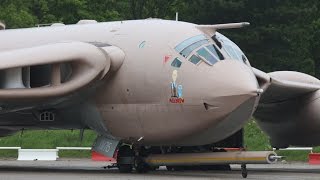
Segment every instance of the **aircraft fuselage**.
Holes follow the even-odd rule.
[[[226,51],[219,49],[213,39],[190,23],[150,19],[152,20],[129,21],[76,25],[9,30],[0,31],[0,52],[32,47],[55,43],[75,41],[89,43],[99,46],[116,46],[124,52],[125,58],[120,68],[116,71],[109,74],[91,91],[85,92],[86,96],[78,96],[72,105],[68,116],[61,115],[59,120],[45,124],[42,128],[79,128],[87,126],[99,132],[104,131],[111,136],[125,141],[146,144],[177,145],[202,145],[219,141],[229,136],[242,128],[245,122],[250,118],[256,107],[259,99],[258,84],[249,64],[233,59]],[[186,57],[176,48],[186,40],[203,35],[205,43],[190,50],[191,54]],[[31,114],[30,121],[26,120],[24,125],[17,121],[10,121],[13,115],[3,114],[0,123],[2,127],[12,126],[11,122],[19,124],[18,128],[27,128],[31,129],[41,126]],[[217,47],[216,51],[222,54],[223,58],[214,63],[206,61],[205,57],[199,57],[197,53],[204,47],[208,52],[209,46]],[[78,103],[83,104],[89,103],[94,106],[92,113],[86,114],[86,105],[82,106]],[[191,63],[190,58],[193,53],[201,60],[196,63]],[[90,124],[90,118],[100,117],[102,122]],[[73,114],[76,119],[68,120]],[[98,130],[96,126],[105,126]],[[87,120],[80,120],[86,115]],[[56,110],[63,114],[64,110]],[[81,106],[81,110],[76,108]]]

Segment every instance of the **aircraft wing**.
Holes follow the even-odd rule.
[[[262,94],[257,108],[254,114],[254,116],[261,129],[270,137],[270,142],[273,147],[284,148],[290,146],[314,146],[319,144],[319,119],[320,115],[319,108],[320,103],[319,98],[320,81],[318,79],[303,73],[288,71],[281,71],[269,73],[265,73],[254,68],[254,72],[260,85],[265,90]]]
[[[263,94],[261,95],[260,104],[266,104],[280,102],[292,99],[309,93],[314,92],[320,89],[320,81],[313,77],[303,73],[290,71],[280,71],[269,73],[265,73],[257,69],[253,68],[253,70],[259,82],[259,83],[263,84],[262,87],[264,90]]]
[[[112,56],[110,55],[116,48],[112,46],[100,47],[89,43],[79,42],[61,42],[59,43],[49,44],[28,48],[23,48],[0,52],[0,72],[1,76],[0,83],[0,100],[4,100],[8,101],[17,100],[43,99],[55,97],[61,97],[76,91],[90,84],[103,78],[109,71],[113,67],[111,66]]]

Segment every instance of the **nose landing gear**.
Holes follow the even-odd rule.
[[[123,173],[128,173],[132,172],[133,168],[139,173],[145,173],[151,170],[152,168],[146,163],[145,162],[143,157],[142,156],[142,152],[140,148],[136,148],[132,149],[129,145],[124,145],[119,148],[117,159],[117,166],[120,172]]]
[[[128,145],[124,145],[119,148],[119,149],[117,157],[117,166],[120,172],[123,173],[128,173],[132,172],[133,167],[132,164],[134,156],[134,151]]]

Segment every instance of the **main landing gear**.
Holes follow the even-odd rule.
[[[120,172],[123,173],[128,173],[132,172],[133,168],[139,173],[145,173],[153,169],[144,161],[144,149],[140,147],[134,147],[132,148],[128,145],[124,145],[119,148],[117,159],[117,166]]]

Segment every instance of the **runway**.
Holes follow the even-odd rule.
[[[22,161],[2,160],[0,163],[0,180],[16,180],[20,179],[27,180],[61,180],[65,179],[70,180],[103,180],[107,179],[136,180],[144,179],[147,180],[152,179],[156,180],[187,179],[206,179],[223,180],[242,179],[241,172],[239,166],[235,165],[231,166],[233,170],[228,172],[216,171],[186,171],[172,172],[166,171],[163,167],[159,170],[143,174],[134,173],[130,174],[121,174],[115,169],[105,169],[105,166],[109,165],[108,163],[100,162],[94,162],[90,160],[70,160],[48,161]],[[295,163],[293,164],[256,165],[248,165],[248,179],[252,179],[267,180],[271,179],[276,180],[320,180],[320,166],[310,166],[306,164]]]

